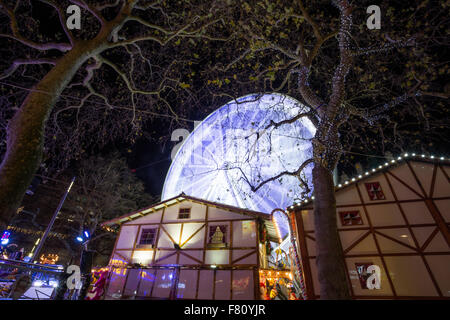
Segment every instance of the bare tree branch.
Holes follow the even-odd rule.
[[[56,64],[56,60],[55,59],[45,58],[36,58],[34,59],[18,59],[14,60],[10,67],[3,72],[4,73],[0,75],[0,80],[4,79],[10,76],[16,71],[19,66],[24,65],[48,64],[52,64],[52,65]]]
[[[70,2],[75,4],[83,8],[88,11],[103,25],[107,22],[106,21],[102,15],[101,13],[97,8],[87,4],[84,0],[69,0]]]
[[[10,38],[18,41],[25,45],[38,50],[44,50],[44,51],[53,49],[58,50],[64,52],[69,51],[72,47],[72,45],[65,43],[37,43],[28,39],[27,39],[20,34],[18,23],[15,15],[14,11],[10,9],[5,5],[3,1],[0,1],[0,7],[5,9],[10,19],[10,26],[13,34],[0,34],[0,37]]]
[[[69,29],[67,28],[64,11],[64,8],[59,4],[55,1],[51,0],[38,0],[49,5],[53,7],[57,12],[60,22],[61,26],[63,29],[72,46],[74,45],[74,39],[73,35]]]

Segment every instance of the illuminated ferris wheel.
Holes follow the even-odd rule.
[[[306,160],[312,156],[312,147],[311,140],[315,133],[315,128],[309,119],[302,117],[294,123],[274,127],[269,124],[289,119],[307,111],[307,107],[287,95],[275,94],[257,95],[253,94],[232,101],[215,111],[196,127],[179,149],[173,161],[166,177],[162,194],[162,201],[183,193],[203,199],[257,211],[269,213],[275,208],[286,208],[303,190],[297,177],[286,175],[265,184],[254,192],[255,187],[285,171],[295,171]],[[311,182],[311,167],[306,167],[302,174],[302,179]]]

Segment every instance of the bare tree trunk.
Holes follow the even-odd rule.
[[[7,149],[0,167],[0,227],[4,227],[8,223],[23,199],[24,194],[40,164],[43,152],[45,125],[52,109],[60,95],[81,65],[101,47],[103,41],[97,38],[90,41],[80,41],[68,52],[64,55],[41,81],[34,87],[9,123],[7,131]]]
[[[317,259],[316,262],[318,273],[318,278],[320,285],[320,299],[351,299],[349,284],[347,280],[345,262],[342,247],[338,233],[336,215],[336,202],[332,172],[319,163],[315,163],[313,170],[314,199],[314,215]]]

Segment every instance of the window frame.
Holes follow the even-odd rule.
[[[361,289],[366,290],[364,289],[369,289],[367,286],[367,281],[371,274],[368,274],[367,272],[367,268],[372,265],[374,265],[374,263],[372,262],[355,262],[355,269],[360,283]]]
[[[180,219],[190,219],[191,215],[191,208],[179,208],[178,214],[177,218]],[[183,212],[181,211],[186,211],[187,209],[187,212]]]
[[[357,226],[364,225],[364,223],[362,217],[362,216],[359,210],[351,210],[349,211],[339,211],[340,221],[341,219],[341,224],[343,227],[350,226]],[[350,220],[351,223],[350,224],[346,223],[345,222],[344,216],[346,215],[349,214],[352,216]],[[358,218],[353,218],[352,214],[357,214],[358,216]],[[356,221],[359,221],[359,223],[356,223]]]
[[[387,200],[386,195],[384,192],[380,181],[374,181],[372,182],[366,182],[365,185],[368,196],[371,202],[372,201],[380,201]],[[379,187],[375,190],[371,191],[370,188],[373,187],[375,188],[375,186]]]
[[[137,244],[137,247],[142,247],[149,246],[154,247],[156,243],[156,240],[158,229],[157,227],[148,227],[146,228],[142,228],[141,232],[140,233],[139,240]],[[151,230],[153,232],[153,236],[152,243],[142,243],[144,234],[149,233],[147,232]],[[146,238],[145,240],[147,241],[148,239]]]
[[[228,234],[227,236],[228,230],[228,225],[224,224],[208,224],[208,233],[207,246],[210,247],[228,247],[228,241],[227,243]],[[212,238],[217,228],[218,227],[219,227],[224,236],[223,237],[223,242],[221,243],[211,243]]]

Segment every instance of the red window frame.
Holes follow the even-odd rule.
[[[339,213],[341,221],[342,226],[362,225],[363,225],[363,221],[359,210],[354,210],[352,211],[340,211]]]
[[[371,201],[382,200],[386,200],[386,198],[382,189],[380,182],[368,182],[370,183],[365,183],[366,189],[369,197]]]
[[[360,283],[362,289],[368,289],[367,284],[367,280],[371,274],[368,274],[367,272],[367,268],[371,265],[373,265],[373,262],[362,262],[358,263],[355,263],[356,272],[357,272]]]

